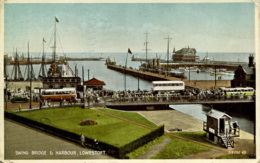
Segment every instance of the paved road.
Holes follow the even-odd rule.
[[[94,150],[80,146],[80,145],[60,138],[46,133],[26,126],[17,123],[9,120],[4,120],[5,130],[4,128],[5,136],[4,134],[5,142],[5,160],[22,159],[114,159],[106,154],[98,155],[101,153],[94,153]],[[39,152],[35,155],[32,154],[33,151],[43,151],[43,152]],[[47,155],[40,155],[43,154],[45,150]],[[50,155],[50,151],[53,152],[53,155]]]

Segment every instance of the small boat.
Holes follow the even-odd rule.
[[[184,72],[177,71],[171,70],[170,72],[169,70],[169,75],[172,77],[183,77],[184,76]]]
[[[192,66],[194,67],[188,67],[187,66],[186,71],[190,72],[188,71],[193,72],[197,72],[197,73],[201,71],[197,66]]]
[[[235,76],[234,71],[228,71],[227,70],[226,75],[234,76],[234,74]]]
[[[219,76],[224,75],[218,72],[214,73],[216,72],[210,72],[210,76]]]
[[[202,67],[201,72],[208,72],[209,73],[213,71],[213,69],[211,68],[203,68]]]

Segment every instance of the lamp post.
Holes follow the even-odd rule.
[[[216,65],[214,66],[215,68],[215,90],[216,88]]]
[[[189,66],[189,83],[190,81],[190,64]]]
[[[41,109],[42,105],[41,92],[41,88],[39,88],[39,103],[40,101],[39,105],[39,109]]]
[[[125,92],[126,90],[126,71],[127,63],[128,53],[132,54],[131,50],[129,49],[131,48],[128,48],[128,52],[127,53],[125,65],[124,78],[124,82]]]
[[[32,102],[31,104],[32,94],[31,92],[32,88],[32,64],[31,62],[31,67],[30,80],[30,104],[29,109],[32,109]]]
[[[6,84],[5,97],[5,108],[7,111],[7,106],[8,98],[7,87],[8,83],[7,76],[6,77]]]
[[[82,81],[83,85],[83,110],[85,107],[85,94],[84,81],[84,67],[82,65],[82,75],[83,83]]]

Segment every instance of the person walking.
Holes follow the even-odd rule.
[[[237,122],[236,120],[233,124],[234,134],[235,136],[236,134],[236,132],[239,127],[238,123]]]
[[[22,106],[23,105],[19,104],[19,111],[22,111]]]
[[[40,98],[40,110],[42,107],[42,100]]]
[[[85,146],[85,136],[82,134],[81,133],[80,140],[81,144],[84,148]]]

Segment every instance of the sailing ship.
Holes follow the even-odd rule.
[[[58,63],[56,59],[56,23],[59,23],[59,21],[55,16],[54,41],[53,51],[52,58],[52,62],[47,72],[47,74],[44,73],[44,67],[43,65],[41,69],[42,73],[39,77],[41,81],[42,80],[44,89],[52,88],[56,88],[71,87],[76,87],[79,83],[80,85],[81,80],[78,76],[77,78],[77,72],[76,74],[77,69],[75,67],[75,74],[73,71],[70,67],[68,63],[65,61],[61,64]],[[44,60],[45,57],[43,52],[43,54],[43,60]],[[43,42],[43,49],[44,47],[44,40]],[[42,65],[43,63],[44,61],[42,61]]]
[[[168,37],[167,50],[167,59],[165,61],[167,64],[167,66],[163,67],[160,66],[160,63],[162,60],[156,56],[156,59],[152,59],[151,62],[147,58],[147,54],[148,50],[147,45],[147,32],[146,35],[146,43],[145,41],[146,49],[146,60],[145,58],[146,63],[141,64],[141,67],[140,65],[139,70],[144,71],[153,72],[151,73],[156,73],[173,77],[183,78],[184,76],[184,72],[179,71],[171,69],[169,65],[169,40],[172,39]]]

